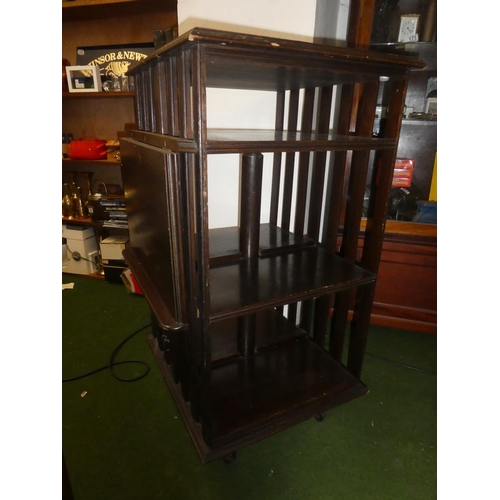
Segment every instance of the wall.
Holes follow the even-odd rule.
[[[254,0],[250,2],[242,2],[235,0],[178,0],[178,15],[179,35],[195,27],[203,27],[312,42],[317,37],[333,39],[345,12],[345,3],[329,0]],[[270,92],[242,91],[215,89],[207,89],[207,123],[209,127],[229,127],[270,129],[274,128],[275,94]],[[238,205],[239,155],[218,155],[209,157],[209,224],[211,228],[238,225],[239,215],[237,211]],[[269,211],[270,189],[263,189],[261,222],[269,221]],[[263,186],[270,186],[271,166],[271,154],[265,154]],[[321,7],[320,23],[316,19],[316,3]],[[332,18],[324,16],[329,10],[330,5]]]
[[[315,25],[314,34],[314,42],[321,43],[332,45],[341,46],[346,46],[348,19],[350,0],[317,0],[316,5]]]

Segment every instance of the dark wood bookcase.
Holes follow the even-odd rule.
[[[383,238],[394,163],[410,69],[424,67],[417,58],[214,30],[196,28],[166,45],[135,68],[137,128],[121,141],[122,167],[130,236],[124,255],[152,310],[153,331],[148,340],[202,461],[234,457],[237,449],[312,417],[321,419],[324,412],[368,392],[360,378]],[[207,128],[207,89],[211,87],[274,92],[277,99],[274,130],[214,129]],[[238,227],[209,229],[208,156],[239,152],[234,168],[240,170]],[[389,113],[383,137],[372,137],[380,77],[390,89]],[[264,155],[272,164],[270,219],[261,224]],[[369,212],[360,236],[366,183],[372,184]],[[352,318],[349,310],[354,298]]]

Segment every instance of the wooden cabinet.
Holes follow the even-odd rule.
[[[387,221],[379,268],[371,317],[371,324],[414,330],[433,334],[437,334],[437,226],[432,224],[425,224],[409,222]]]
[[[138,129],[122,140],[122,170],[131,238],[123,254],[151,307],[154,334],[148,338],[157,361],[203,462],[222,457],[230,458],[242,447],[364,394],[368,391],[360,378],[384,231],[392,174],[410,68],[423,67],[418,59],[245,34],[195,28],[156,52],[132,71],[136,79]],[[276,100],[273,130],[209,129],[208,88],[270,91]],[[212,157],[230,154],[239,173],[239,226],[211,229],[208,223],[209,198],[208,177]],[[374,139],[372,132],[381,75],[390,87],[390,109],[383,135]],[[370,209],[365,230],[360,232],[366,182],[372,186]],[[344,346],[351,296],[356,297],[345,361]],[[270,191],[269,221],[261,221],[262,191]],[[332,115],[337,97],[340,101],[340,112]],[[378,166],[377,176],[371,174],[374,160]],[[354,93],[360,98],[353,109]]]

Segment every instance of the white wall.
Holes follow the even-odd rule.
[[[314,35],[316,43],[322,43],[340,46],[346,46],[345,42],[347,37],[347,28],[350,0],[317,0],[315,26]]]
[[[195,27],[207,27],[232,31],[241,31],[245,33],[280,37],[306,41],[312,41],[314,32],[316,0],[253,0],[249,2],[238,0],[178,0],[177,9],[178,13],[179,35]]]
[[[178,15],[179,35],[195,27],[203,27],[312,42],[315,36],[315,25],[319,25],[319,35],[324,38],[334,37],[338,22],[332,23],[322,14],[318,24],[316,20],[316,0],[253,0],[249,3],[238,0],[178,0]],[[218,127],[274,129],[275,111],[275,94],[270,92],[257,92],[216,89],[207,89],[207,125],[212,128]],[[209,226],[212,228],[238,225],[239,216],[238,211],[239,155],[209,155]],[[269,187],[262,192],[262,209],[261,222],[269,221],[270,179],[271,173],[271,154],[264,154],[264,174],[263,185]],[[343,11],[340,5],[347,1],[319,0],[323,14],[329,8],[324,2],[331,4],[335,12],[335,19],[339,18],[338,13]]]

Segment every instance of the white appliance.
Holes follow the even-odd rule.
[[[99,257],[99,253],[98,246],[93,228],[74,225],[62,225],[62,237],[66,240],[63,244],[63,254],[62,271],[68,273],[85,275],[94,274],[98,271]]]

